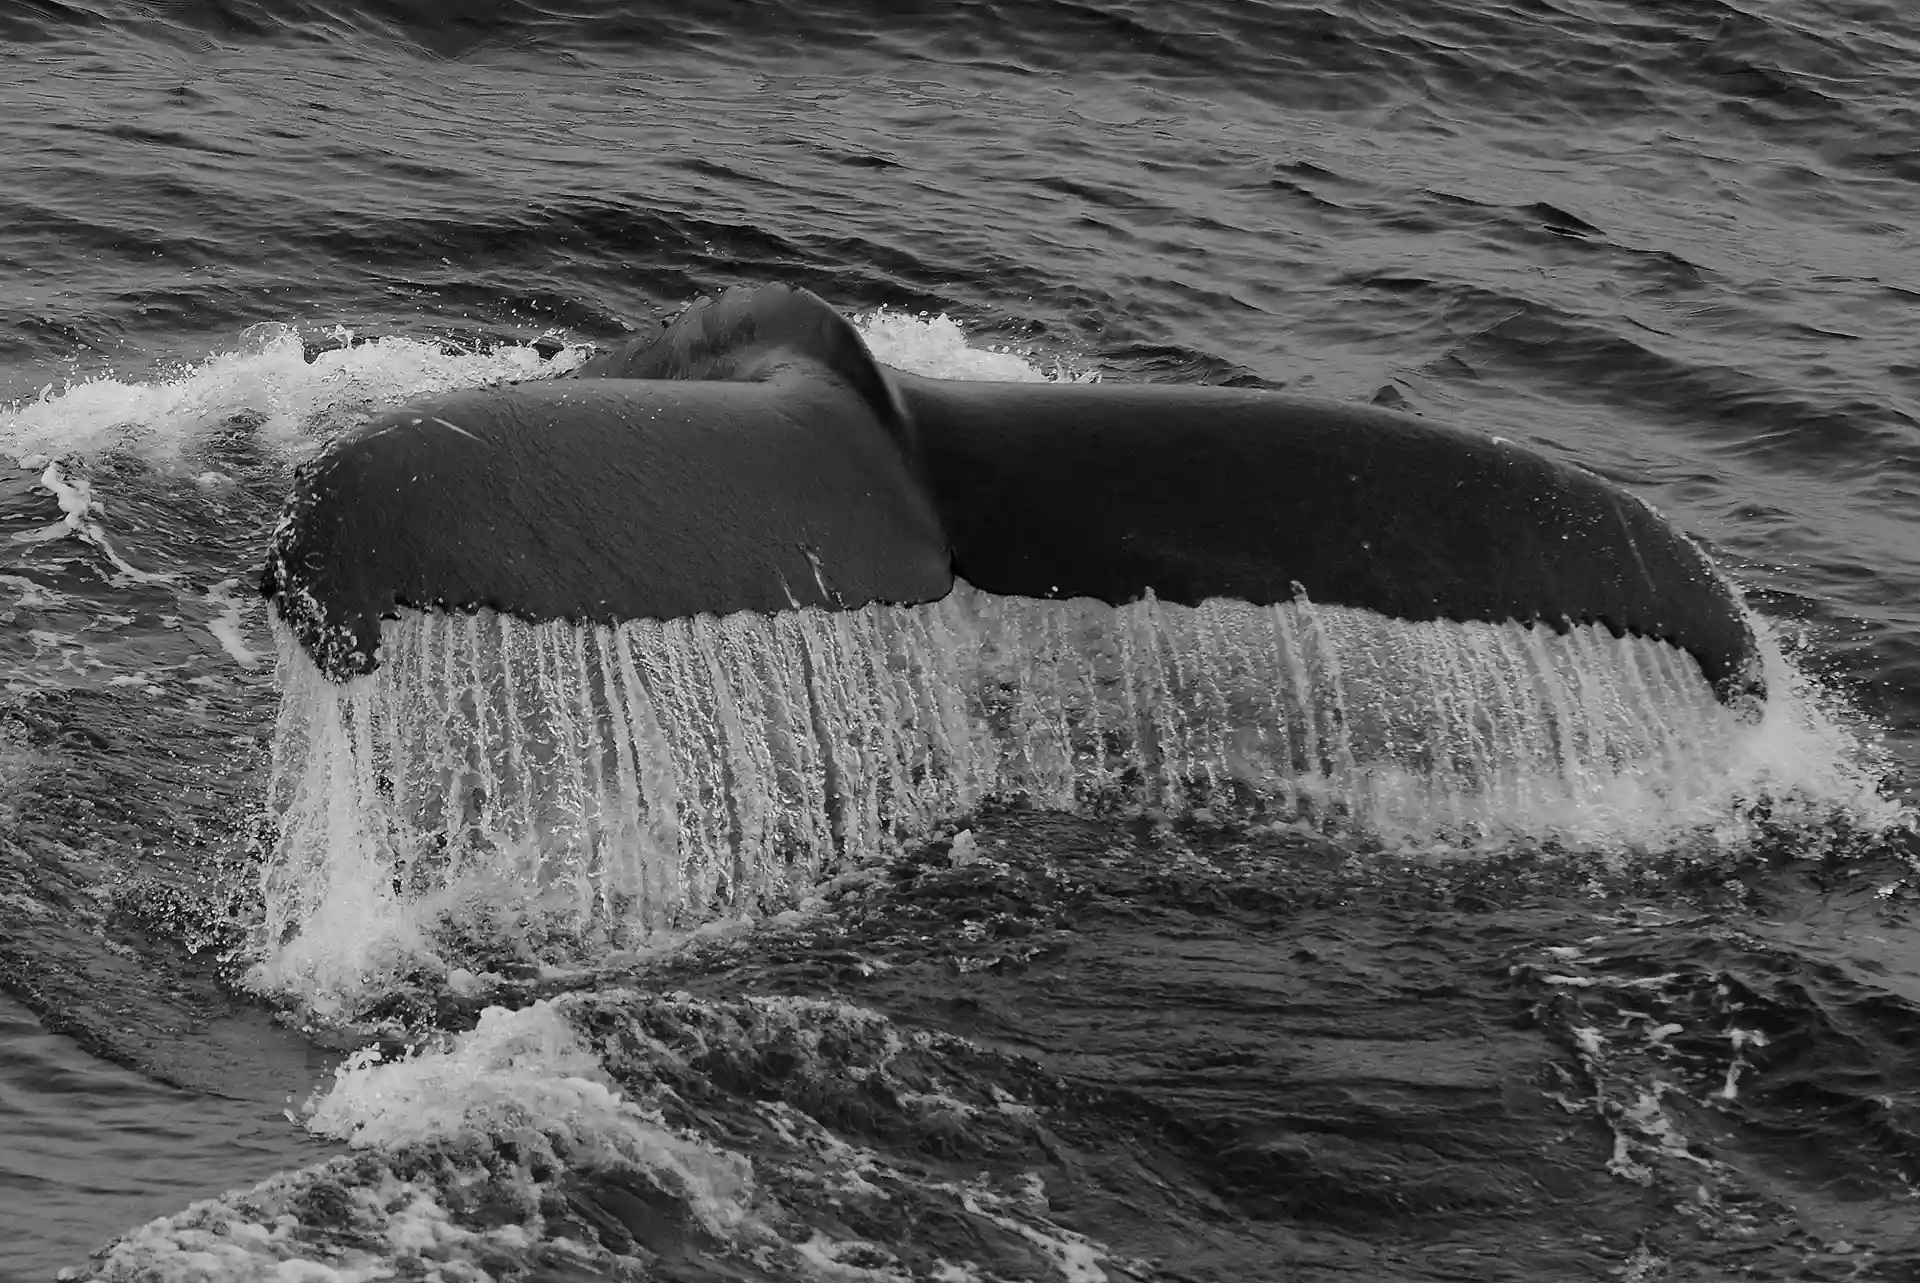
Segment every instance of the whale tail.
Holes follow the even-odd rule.
[[[1402,619],[1598,625],[1682,648],[1730,704],[1765,697],[1757,640],[1738,594],[1697,545],[1641,501],[1591,473],[1511,444],[1382,409],[1241,389],[1163,385],[988,383],[910,376],[879,365],[849,321],[804,289],[761,285],[699,300],[662,332],[593,358],[572,378],[460,393],[401,408],[337,440],[299,474],[261,584],[324,667],[345,677],[376,665],[378,621],[405,606],[600,622],[814,605],[836,609],[937,600],[959,575],[988,592],[1042,598],[1087,596],[1120,606],[1148,595],[1191,606],[1216,597],[1270,605],[1300,596]]]
[[[1491,833],[1641,841],[1669,817],[1726,801],[1735,711],[1759,706],[1759,648],[1737,595],[1690,540],[1621,489],[1533,452],[1389,412],[1236,389],[971,383],[917,377],[877,365],[846,321],[804,290],[733,291],[576,376],[434,397],[387,413],[335,440],[299,472],[264,575],[287,664],[272,794],[279,829],[265,875],[269,938],[287,938],[390,887],[407,914],[467,885],[509,891],[559,939],[629,942],[721,912],[785,907],[836,869],[896,852],[993,798],[1067,809],[1196,808],[1468,845]]]

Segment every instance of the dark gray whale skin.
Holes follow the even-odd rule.
[[[939,600],[958,576],[991,593],[1129,603],[1147,593],[1189,606],[1217,596],[1265,604],[1305,597],[1403,619],[1589,623],[1668,642],[1691,654],[1724,702],[1764,698],[1758,643],[1738,594],[1697,545],[1639,499],[1586,471],[1509,443],[1382,409],[1262,391],[1183,385],[996,383],[919,377],[879,366],[847,320],[806,290],[761,285],[698,301],[660,334],[591,358],[574,376],[435,397],[389,412],[337,439],[299,471],[263,576],[263,589],[322,670],[341,680],[376,667],[379,621],[402,608],[505,611],[527,619],[593,622]]]

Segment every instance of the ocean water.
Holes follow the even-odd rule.
[[[1920,785],[1920,17],[1902,5],[1831,0],[1516,0],[1512,3],[539,4],[30,2],[0,13],[0,1278],[1115,1280],[1920,1278],[1920,848],[1910,816]],[[331,762],[302,727],[336,707],[277,639],[254,585],[293,468],[341,429],[425,392],[558,374],[728,284],[800,283],[855,318],[881,360],[945,377],[1230,383],[1376,402],[1523,442],[1623,483],[1712,549],[1771,639],[1775,695],[1760,723],[1726,723],[1678,669],[1608,735],[1658,745],[1658,768],[1598,780],[1517,750],[1480,792],[1384,774],[1247,781],[1229,807],[1191,785],[1128,792],[1128,761],[1094,761],[1007,710],[1065,707],[1045,676],[1093,657],[1089,636],[1153,636],[1179,670],[1181,618],[1024,616],[1022,604],[960,601],[946,634],[917,619],[804,642],[855,657],[909,633],[926,670],[991,651],[995,726],[1029,751],[1013,773],[1002,750],[852,854],[822,848],[714,912],[568,919],[548,903],[555,848],[514,849],[451,872],[372,863],[350,820],[379,784],[345,777],[288,808],[287,763]],[[1235,761],[1225,703],[1179,711],[1196,770]],[[676,739],[675,771],[709,770],[695,738]],[[430,624],[394,634],[430,663]]]

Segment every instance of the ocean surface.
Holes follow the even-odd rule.
[[[1871,0],[1335,0],[551,3],[540,0],[24,0],[0,17],[0,1279],[1001,1280],[1920,1279],[1920,422],[1920,10]],[[1302,787],[1149,805],[1009,788],[927,820],[916,838],[787,880],[748,910],[560,941],[505,864],[430,894],[323,843],[291,867],[280,780],[304,744],[288,728],[325,703],[257,599],[258,571],[294,467],[340,430],[422,393],[558,374],[733,283],[803,284],[854,318],[882,361],[945,377],[1220,383],[1374,402],[1520,442],[1623,483],[1703,543],[1744,591],[1770,642],[1774,696],[1757,726],[1642,711],[1676,771],[1585,795],[1554,761],[1521,757],[1484,797],[1306,807]]]

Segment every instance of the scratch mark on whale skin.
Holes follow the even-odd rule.
[[[484,444],[478,436],[454,423],[442,418],[434,417],[430,420],[478,443]]]

